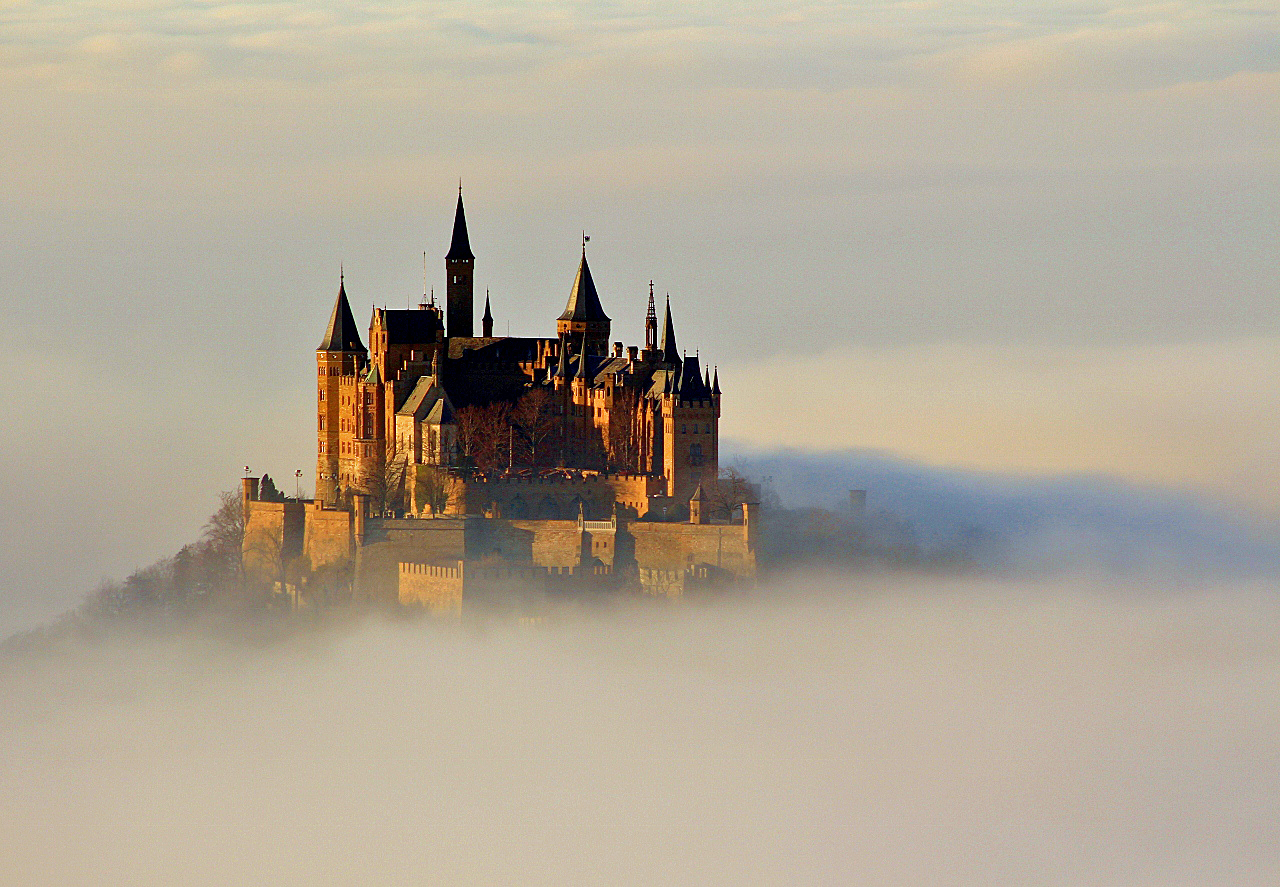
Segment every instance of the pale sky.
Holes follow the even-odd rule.
[[[454,192],[463,179],[480,290],[491,289],[498,332],[549,334],[571,284],[582,230],[616,339],[639,340],[648,281],[672,297],[680,343],[723,369],[726,436],[758,446],[871,447],[938,466],[1020,473],[1082,472],[1201,490],[1273,515],[1280,493],[1275,414],[1280,402],[1280,10],[1275,3],[422,3],[0,2],[0,231],[0,302],[8,327],[1,441],[10,460],[0,578],[12,587],[47,566],[80,593],[88,576],[119,575],[187,542],[243,465],[314,483],[313,356],[344,267],[356,317],[421,296],[423,251],[430,285],[440,287]],[[85,546],[73,569],[50,541],[72,536]]]

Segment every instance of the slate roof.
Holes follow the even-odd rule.
[[[381,309],[382,321],[388,336],[388,344],[397,345],[427,344],[434,343],[440,330],[439,317],[435,312],[421,309]]]
[[[604,313],[587,261],[584,250],[565,310],[557,319],[569,321],[600,321],[607,322],[611,319]]]
[[[666,302],[664,325],[660,343],[660,349],[663,354],[663,360],[668,363],[676,364],[680,362],[670,304],[670,299],[668,294]]]
[[[469,245],[469,240],[464,211],[461,189],[459,189],[459,193],[450,248],[446,257],[446,261],[463,260],[473,260],[474,256]]]
[[[345,290],[345,283],[340,281],[340,288],[324,338],[316,351],[353,352],[368,353],[362,342],[352,314]]]

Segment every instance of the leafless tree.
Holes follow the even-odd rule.
[[[403,509],[405,486],[405,470],[406,464],[404,458],[391,458],[366,471],[361,478],[359,491],[369,495],[374,513],[379,515]]]
[[[446,469],[428,465],[416,465],[413,484],[415,504],[428,509],[432,514],[439,515],[446,511],[452,499],[454,488],[453,478]]]
[[[614,399],[611,407],[607,438],[607,452],[610,469],[616,472],[636,473],[640,470],[639,392],[635,389],[623,386],[615,389]]]
[[[718,479],[710,484],[704,486],[704,491],[708,498],[708,505],[711,516],[723,519],[728,518],[744,503],[759,501],[758,487],[732,465],[721,471]]]
[[[518,452],[522,459],[527,459],[535,474],[552,453],[558,450],[560,441],[561,421],[555,410],[556,398],[546,387],[535,387],[528,389],[517,402],[511,414],[511,423],[517,435],[519,446]]]
[[[236,582],[243,582],[243,567],[242,556],[246,525],[246,520],[241,493],[225,491],[220,494],[220,506],[210,517],[203,529],[202,541],[207,548],[209,558],[221,568],[221,572]]]
[[[460,461],[482,472],[492,471],[505,467],[508,461],[511,434],[510,405],[502,401],[496,401],[487,405],[475,405],[461,409],[456,415],[457,443]]]

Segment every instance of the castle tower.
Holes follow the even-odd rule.
[[[316,498],[331,505],[336,503],[340,477],[342,388],[344,376],[352,381],[364,362],[367,352],[360,338],[345,291],[344,276],[340,276],[340,288],[325,335],[317,350],[318,386],[318,430]]]
[[[493,317],[491,313],[489,296],[486,290],[486,300],[484,312],[482,319],[482,337],[490,339],[493,335]]]
[[[583,339],[585,352],[601,356],[607,352],[610,333],[610,319],[604,312],[587,261],[584,242],[580,263],[565,310],[557,320],[557,334],[563,338],[567,335]]]
[[[449,337],[473,337],[473,284],[474,256],[469,245],[469,240],[460,185],[450,249],[446,257],[447,286],[446,309],[446,332]]]

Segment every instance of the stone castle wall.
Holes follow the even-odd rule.
[[[749,507],[744,523],[698,524],[619,519],[601,520],[546,520],[495,518],[471,515],[425,519],[379,519],[309,503],[269,503],[246,500],[245,570],[252,581],[264,584],[284,581],[286,571],[294,560],[313,570],[329,567],[352,568],[354,600],[447,608],[454,577],[425,567],[470,571],[473,580],[466,593],[494,587],[494,577],[482,582],[480,570],[536,571],[540,589],[599,586],[679,587],[681,594],[689,581],[708,584],[756,576],[756,521]],[[513,571],[504,581],[514,590],[521,579]],[[530,487],[512,483],[507,489],[518,490]],[[405,572],[406,565],[425,569]]]

